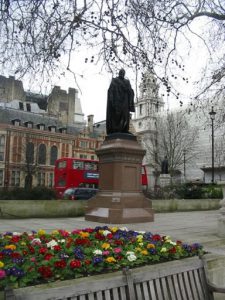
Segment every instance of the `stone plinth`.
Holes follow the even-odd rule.
[[[96,152],[99,158],[99,191],[95,197],[88,201],[88,204],[86,210],[85,219],[89,221],[118,224],[149,222],[154,221],[154,214],[151,201],[144,196],[141,187],[141,170],[142,160],[145,152],[137,142],[136,137],[130,134],[111,134],[113,135],[107,136],[101,147]]]
[[[171,178],[170,174],[160,174],[160,178],[159,176],[160,182],[160,187],[165,187],[169,185],[170,185]]]
[[[223,198],[220,202],[220,206],[221,206],[220,210],[220,214],[218,220],[218,230],[217,230],[219,238],[220,237],[225,237],[225,181],[219,181],[216,183],[222,187],[223,194]]]

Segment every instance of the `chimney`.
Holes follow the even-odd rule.
[[[88,129],[89,133],[93,133],[93,127],[94,115],[88,115]]]

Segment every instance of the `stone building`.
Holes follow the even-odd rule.
[[[148,70],[143,76],[141,83],[139,87],[139,95],[135,104],[135,110],[136,110],[134,119],[132,121],[135,131],[143,145],[146,150],[146,154],[143,162],[147,168],[149,186],[153,187],[157,184],[156,180],[154,163],[151,159],[151,156],[148,152],[148,147],[151,143],[151,139],[157,139],[157,123],[156,121],[158,116],[164,107],[164,103],[159,94],[159,85],[154,75]]]
[[[88,122],[86,126],[76,89],[69,89],[68,93],[62,90],[58,87],[53,88],[53,92],[48,96],[44,96],[25,92],[21,81],[17,81],[12,77],[6,78],[0,75],[0,182],[0,187],[11,188],[17,186],[23,187],[27,181],[31,181],[33,186],[45,186],[52,187],[54,180],[54,164],[56,159],[62,157],[71,157],[93,159],[97,159],[95,151],[103,141],[104,131],[94,125],[93,116],[88,116]],[[14,90],[10,92],[10,87]]]

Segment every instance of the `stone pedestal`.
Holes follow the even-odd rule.
[[[221,207],[220,210],[220,214],[218,220],[218,231],[217,229],[218,235],[219,237],[223,237],[224,239],[225,235],[225,181],[220,181],[216,183],[221,186],[223,191],[223,198],[220,202]]]
[[[170,174],[160,174],[160,178],[159,176],[160,182],[160,187],[162,187],[162,188],[170,185],[171,178]]]
[[[112,224],[122,224],[133,223],[150,222],[154,220],[154,213],[152,207],[151,201],[144,196],[141,187],[141,170],[142,160],[145,152],[137,142],[136,137],[130,134],[112,134],[107,136],[100,149],[99,148],[96,152],[99,158],[99,191],[95,197],[89,200],[86,210],[85,219],[89,221],[93,221]]]

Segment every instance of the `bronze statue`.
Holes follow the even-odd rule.
[[[168,170],[168,161],[167,156],[165,156],[163,162],[162,160],[161,169],[161,174],[168,174],[169,173]]]
[[[129,133],[130,112],[135,112],[134,101],[134,92],[130,85],[130,81],[124,78],[125,74],[125,69],[120,69],[118,77],[112,79],[110,86],[108,90],[107,106],[106,121],[106,128],[107,134],[116,133]]]

